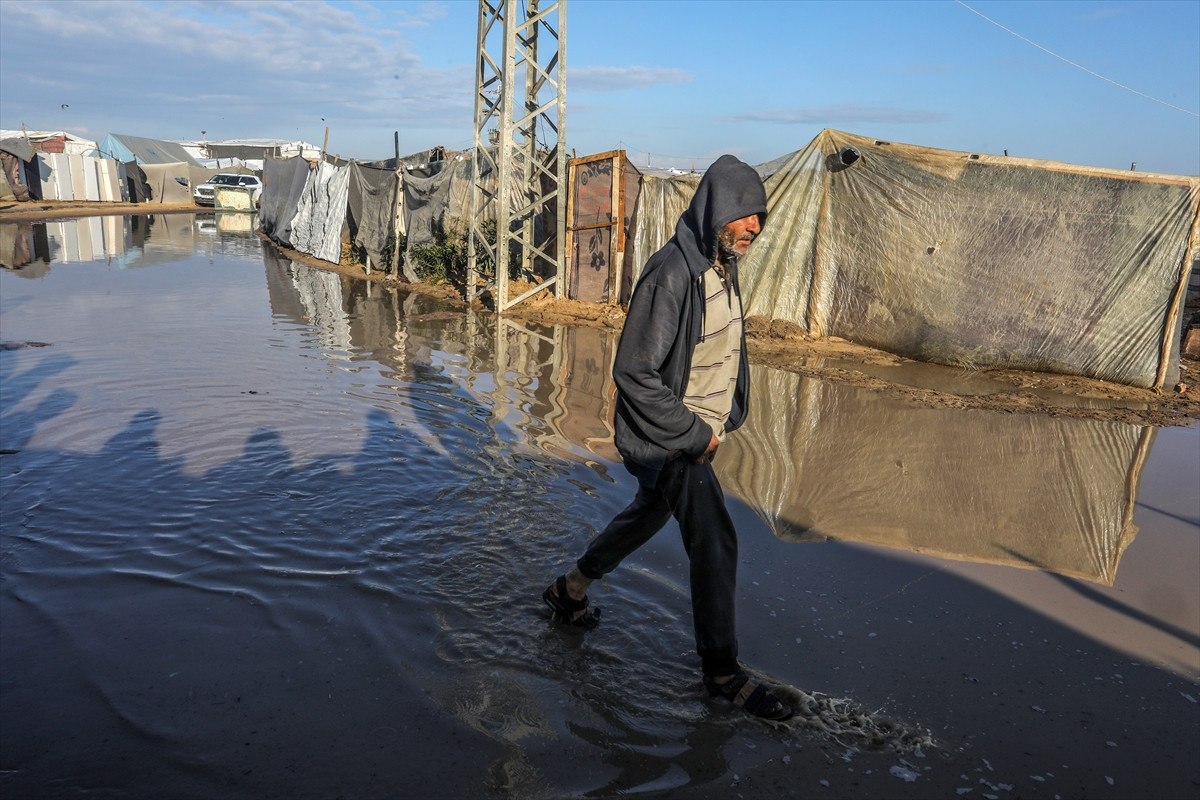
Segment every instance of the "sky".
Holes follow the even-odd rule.
[[[703,168],[724,152],[758,164],[800,149],[824,127],[931,147],[1065,161],[1085,165],[1187,175],[1200,174],[1200,0],[1088,2],[963,0],[824,2],[729,0],[568,0],[566,13],[567,147],[579,155],[624,148],[637,166]],[[472,145],[478,4],[473,0],[430,2],[253,2],[0,0],[0,128],[68,131],[96,141],[111,132],[174,140],[266,137],[322,143],[328,126],[330,153],[366,160],[393,156],[393,132],[398,130],[402,155],[437,146],[464,150]]]

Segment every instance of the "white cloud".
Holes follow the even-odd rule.
[[[55,77],[71,76],[71,86],[55,86],[53,109],[67,101],[73,112],[102,114],[119,120],[113,131],[171,138],[198,125],[232,136],[274,135],[294,130],[297,126],[334,125],[344,133],[350,128],[385,127],[470,127],[471,64],[428,69],[406,40],[443,16],[446,9],[436,4],[337,7],[324,2],[190,2],[146,3],[133,0],[67,3],[2,0],[4,51],[0,72],[6,116],[34,114],[27,108],[50,108],[22,72]],[[52,70],[29,68],[32,41],[44,53],[54,53]]]
[[[950,115],[944,113],[910,109],[845,104],[829,106],[786,109],[765,109],[725,117],[725,121],[788,124],[835,124],[858,123],[928,123],[941,122],[950,119]]]
[[[686,83],[692,80],[691,72],[676,68],[661,68],[641,66],[615,67],[596,66],[594,67],[568,67],[568,90],[597,91],[620,91],[657,85]]]

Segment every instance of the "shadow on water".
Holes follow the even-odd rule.
[[[276,415],[250,428],[236,453],[198,472],[191,464],[200,424],[168,435],[173,398],[130,386],[124,425],[93,452],[39,445],[39,432],[85,411],[90,387],[71,385],[72,368],[97,356],[78,345],[0,353],[0,448],[20,451],[0,459],[2,675],[0,689],[0,790],[23,798],[81,793],[150,797],[616,796],[722,797],[795,795],[832,789],[831,796],[950,797],[957,777],[1022,784],[1023,796],[1050,797],[1064,785],[1031,783],[1028,776],[1070,760],[1088,796],[1125,796],[1093,774],[1102,756],[1153,794],[1189,786],[1184,771],[1154,773],[1155,758],[1134,757],[1138,737],[1160,745],[1164,720],[1186,740],[1196,728],[1169,699],[1190,685],[1148,666],[1126,666],[1120,683],[1106,678],[1126,658],[980,586],[887,556],[840,546],[800,547],[744,524],[743,655],[788,683],[835,688],[861,703],[826,702],[790,726],[762,726],[703,698],[695,668],[681,547],[668,529],[600,589],[606,624],[585,638],[549,625],[537,599],[544,585],[632,495],[632,481],[611,461],[611,339],[594,330],[527,327],[486,315],[448,314],[430,298],[388,291],[297,266],[264,247],[265,290],[273,317],[272,345],[304,380],[259,363],[271,395],[209,404],[198,380],[191,404],[231,424],[261,401]],[[745,435],[774,461],[722,452],[740,525],[758,513],[776,533],[806,528],[860,542],[850,531],[901,527],[838,517],[847,509],[903,507],[908,496],[849,493],[850,471],[870,449],[847,446],[842,464],[797,456],[797,440],[855,441],[841,415],[863,423],[881,413],[846,396],[817,416],[756,407],[759,420],[789,419],[800,428]],[[821,731],[821,710],[843,725],[884,704],[933,729],[946,753],[852,752],[865,741],[857,730]],[[1095,513],[1104,548],[1081,560],[1074,543],[1050,556],[1103,584],[1113,581],[1132,496]],[[1117,436],[1095,491],[1111,490],[1110,472],[1128,478],[1142,436]],[[812,398],[815,391],[758,383],[755,396]],[[1025,732],[1039,725],[1047,756],[1022,757]],[[928,548],[914,537],[932,511],[889,546]],[[1147,713],[1123,720],[1129,693]],[[1047,652],[1074,668],[1048,675]],[[965,462],[956,467],[959,492],[972,485]],[[889,595],[888,604],[861,605],[863,594]],[[988,757],[1002,773],[982,772]],[[930,468],[918,458],[908,474]]]

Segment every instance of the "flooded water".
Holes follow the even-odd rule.
[[[1196,797],[1200,781],[1194,756],[1200,746],[1200,427],[1151,430],[1121,424],[905,406],[866,391],[756,367],[750,423],[723,446],[717,463],[741,537],[739,628],[743,662],[787,686],[807,709],[789,725],[765,726],[703,697],[691,637],[685,556],[672,525],[592,592],[605,623],[586,637],[549,625],[539,594],[635,491],[610,444],[612,336],[593,329],[537,326],[449,309],[434,300],[296,265],[253,235],[248,218],[177,215],[0,226],[0,256],[19,268],[0,270],[0,785],[5,797],[614,797]]]

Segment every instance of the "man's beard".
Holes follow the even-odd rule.
[[[718,230],[717,241],[717,249],[716,258],[717,262],[725,266],[732,267],[736,267],[740,255],[736,249],[736,240],[733,232],[728,226],[724,226]]]

